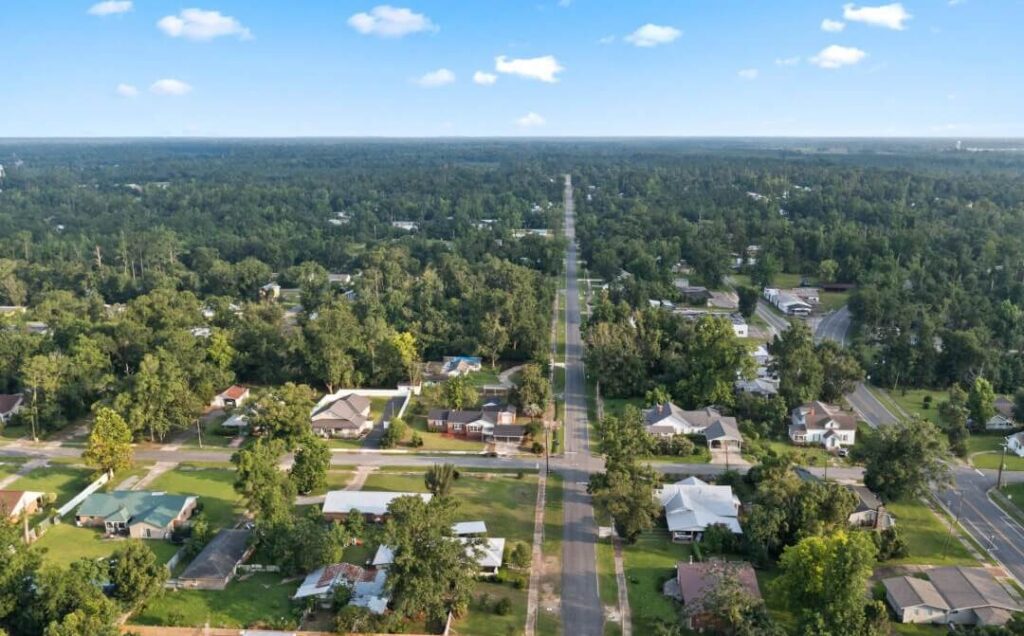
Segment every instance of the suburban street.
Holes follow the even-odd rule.
[[[564,633],[599,634],[603,632],[603,613],[598,591],[596,553],[597,529],[590,497],[586,490],[591,468],[591,462],[580,325],[581,321],[577,280],[577,251],[575,238],[573,191],[570,175],[565,175],[565,236],[568,240],[565,263],[566,285],[566,316],[565,401],[563,487],[564,535],[563,539],[561,608]]]

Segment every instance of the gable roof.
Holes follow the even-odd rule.
[[[43,492],[12,490],[0,490],[0,514],[4,514],[10,517],[16,517],[20,515],[26,503],[44,496]]]
[[[998,413],[1009,420],[1013,420],[1014,414],[1014,405],[1013,401],[1003,396],[999,396],[994,402],[994,407]]]
[[[458,522],[453,525],[453,533],[457,536],[484,534],[488,532],[484,521],[473,521],[471,522]]]
[[[704,430],[704,435],[708,441],[721,440],[729,440],[742,441],[742,436],[739,431],[738,427],[734,418],[721,418],[716,420]]]
[[[379,516],[386,514],[389,504],[397,498],[405,496],[421,497],[425,503],[432,499],[432,495],[427,493],[369,491],[346,491],[336,490],[327,493],[322,507],[322,513],[346,514],[354,509],[360,513]]]
[[[466,553],[475,560],[480,568],[501,567],[503,560],[505,538],[489,538],[481,540],[464,537],[455,537],[458,541],[466,546]],[[387,566],[394,562],[394,554],[392,548],[382,544],[378,548],[371,564],[375,567]],[[470,544],[475,541],[475,545]]]
[[[222,580],[231,576],[237,566],[246,556],[249,551],[248,539],[251,532],[245,529],[226,529],[220,531],[203,549],[193,560],[179,577],[183,579],[213,579]]]
[[[370,568],[365,568],[349,563],[338,563],[324,566],[317,569],[308,574],[292,598],[297,599],[313,596],[320,596],[330,593],[338,584],[343,584],[353,589],[354,594],[364,595],[383,592],[383,585],[387,574],[383,571]]]
[[[798,406],[796,410],[803,416],[806,429],[824,429],[829,422],[835,422],[837,430],[856,430],[857,426],[856,417],[852,414],[844,411],[837,406],[832,405],[819,401],[815,401]]]
[[[164,529],[179,516],[187,506],[196,500],[196,496],[177,495],[160,492],[136,491],[114,491],[105,493],[94,493],[88,496],[78,509],[77,516],[102,518],[108,521],[126,523],[133,525],[142,523]]]
[[[946,611],[950,609],[946,601],[930,581],[908,576],[900,576],[883,580],[883,584],[890,599],[897,604],[899,609],[922,606],[930,607]]]
[[[848,485],[844,486],[857,497],[857,503],[854,512],[876,511],[884,505],[878,496],[865,486],[861,485]]]
[[[11,412],[19,406],[23,400],[23,394],[19,393],[15,394],[0,394],[0,414],[6,414]]]
[[[711,525],[720,524],[724,525],[737,534],[742,532],[738,519],[739,500],[735,496],[730,486],[710,485],[693,477],[678,483],[664,486],[657,495],[665,511],[668,529],[673,532],[702,531]]]
[[[242,399],[249,391],[249,389],[240,385],[232,385],[219,394],[218,397],[226,399],[237,400]]]
[[[723,577],[730,574],[736,577],[743,589],[751,596],[757,600],[762,598],[755,573],[751,565],[746,562],[709,561],[698,563],[687,563],[681,562],[677,564],[677,579],[684,604],[691,609],[695,608],[699,609],[706,595],[721,581]]]
[[[716,423],[721,423],[721,430],[735,430],[738,436],[738,425],[735,418],[724,416],[716,409],[712,407],[707,407],[698,410],[688,411],[682,409],[670,402],[655,405],[644,412],[645,423],[648,427],[657,426],[672,418],[690,428],[707,430]]]
[[[991,606],[1005,609],[1018,612],[1021,608],[1000,583],[985,568],[971,568],[959,566],[938,568],[927,571],[929,579],[951,608],[958,610]]]
[[[350,394],[327,405],[312,415],[311,420],[314,427],[330,427],[335,428],[360,427],[370,419],[364,414],[370,408],[371,402],[369,398],[354,394]]]

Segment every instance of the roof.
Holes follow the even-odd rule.
[[[719,418],[706,428],[704,432],[706,439],[710,441],[717,440],[731,440],[742,441],[742,437],[734,418]]]
[[[755,573],[751,565],[746,562],[709,561],[698,563],[687,563],[681,562],[677,564],[677,579],[684,604],[689,608],[699,608],[705,596],[721,581],[723,577],[730,574],[736,577],[742,587],[748,594],[756,599],[762,598]]]
[[[325,497],[322,510],[323,513],[346,514],[354,509],[360,513],[380,516],[386,514],[389,504],[396,499],[404,496],[421,497],[426,503],[431,500],[432,494],[426,493],[367,491],[345,491],[337,490],[328,492]]]
[[[673,532],[702,531],[711,525],[720,524],[724,525],[737,534],[742,532],[738,519],[739,501],[735,496],[730,486],[709,485],[696,477],[692,477],[677,483],[664,486],[657,495],[665,512],[668,529]]]
[[[249,392],[248,388],[238,385],[233,385],[222,392],[217,396],[226,399],[237,400],[241,399]]]
[[[994,406],[997,412],[1004,417],[1010,420],[1012,420],[1014,416],[1014,405],[1013,401],[1005,397],[1001,396],[994,401]]]
[[[225,529],[218,533],[191,562],[179,578],[184,579],[215,579],[220,580],[227,579],[238,565],[245,557],[249,549],[248,541],[251,531],[243,529]]]
[[[828,422],[835,422],[838,430],[856,430],[857,426],[856,416],[835,406],[819,401],[815,401],[798,406],[796,410],[804,417],[806,429],[823,429]]]
[[[358,428],[368,421],[368,417],[364,413],[368,412],[371,402],[369,398],[355,394],[350,394],[331,403],[313,414],[311,419],[314,426],[339,428],[352,427]]]
[[[951,567],[929,569],[928,576],[930,581],[946,601],[952,609],[960,610],[990,606],[1018,612],[1021,608],[1000,583],[985,568]]]
[[[740,391],[749,393],[769,395],[774,395],[778,394],[779,381],[766,378],[756,378],[752,380],[737,380],[735,383],[735,388]]]
[[[491,538],[480,540],[464,537],[457,537],[458,541],[467,545],[466,550],[467,555],[473,557],[480,568],[497,568],[502,566],[505,543],[505,538]],[[383,544],[378,547],[372,562],[372,566],[379,567],[389,565],[394,562],[394,554],[391,548]],[[469,544],[474,541],[475,545]]]
[[[16,394],[0,394],[0,414],[5,414],[11,412],[21,404],[23,400],[23,394],[20,393]]]
[[[77,516],[102,518],[107,520],[132,524],[144,523],[156,527],[165,528],[175,520],[187,506],[196,500],[196,496],[177,495],[160,492],[138,491],[114,491],[105,493],[93,493],[86,498],[77,511]]]
[[[370,568],[365,568],[349,563],[337,563],[318,568],[305,577],[304,581],[294,595],[293,599],[324,595],[331,592],[337,585],[344,584],[352,588],[357,588],[363,593],[375,591],[379,593],[383,591],[383,582],[386,576],[385,572]],[[380,582],[379,590],[376,585],[379,578]]]
[[[950,610],[949,606],[930,581],[908,576],[901,576],[883,580],[883,584],[891,601],[897,605],[897,609],[901,609],[920,606],[927,606],[946,611]]]
[[[484,521],[473,521],[471,522],[460,522],[453,525],[453,533],[457,536],[481,534],[487,534],[487,529]]]
[[[526,433],[526,426],[514,424],[507,424],[503,425],[495,425],[492,434],[495,437],[523,437]]]
[[[428,420],[466,424],[479,421],[483,421],[492,424],[497,424],[501,415],[506,413],[515,415],[517,409],[511,405],[486,405],[480,409],[472,410],[457,410],[433,409],[428,412]]]
[[[854,512],[865,512],[871,510],[876,511],[884,505],[878,496],[865,486],[859,485],[848,485],[845,487],[857,497],[857,504]]]
[[[247,416],[242,413],[236,413],[220,424],[222,427],[229,428],[240,428],[247,427],[249,424]]]
[[[30,501],[44,496],[43,492],[12,490],[0,490],[0,513],[6,514],[7,516],[14,517],[21,514],[25,501]]]

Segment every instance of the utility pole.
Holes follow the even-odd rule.
[[[196,418],[196,424],[199,446],[201,450],[203,447],[202,436],[201,423],[199,418]]]
[[[550,428],[549,424],[545,421],[545,461],[546,459],[545,472],[546,474],[550,473]]]
[[[1002,488],[1003,482],[1003,473],[1005,466],[1005,456],[1007,447],[1006,443],[1002,444],[1001,459],[998,473],[997,478],[997,482],[996,486],[997,490]]]

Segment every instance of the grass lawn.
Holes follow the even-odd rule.
[[[968,451],[971,463],[977,468],[998,470],[1002,453],[1002,445],[1005,441],[1003,434],[972,434],[968,441]],[[1024,459],[1011,452],[1007,452],[1005,458],[1005,470],[1016,471],[1024,471]]]
[[[488,364],[484,364],[481,371],[477,372],[471,372],[466,376],[471,386],[480,387],[486,385],[495,384],[499,383],[498,375],[499,369],[492,369]]]
[[[597,562],[598,580],[601,603],[605,606],[618,606],[618,587],[615,575],[614,562],[614,549],[610,538],[598,540],[597,547]]]
[[[765,601],[766,606],[773,620],[789,632],[795,628],[795,616],[784,606],[784,594],[777,592],[772,586],[773,581],[781,574],[777,568],[765,570],[757,570],[756,574],[759,588]]]
[[[200,627],[208,623],[213,626],[235,628],[266,626],[280,628],[294,629],[299,624],[289,599],[297,587],[297,582],[282,583],[279,574],[257,574],[242,580],[232,581],[224,591],[169,590],[153,601],[130,621],[141,625],[172,625]]]
[[[407,416],[406,420],[409,427],[409,431],[399,448],[409,448],[407,443],[411,437],[413,431],[418,432],[424,443],[423,446],[416,449],[420,451],[443,450],[483,452],[485,444],[479,440],[473,440],[444,433],[427,431],[426,418],[422,416]]]
[[[196,495],[211,526],[216,529],[233,526],[235,521],[243,512],[243,503],[233,488],[235,477],[235,471],[216,468],[209,468],[186,464],[182,464],[173,470],[167,472],[157,478],[148,488],[154,491],[163,491],[174,494]]]
[[[75,526],[73,522],[59,524],[52,527],[34,544],[35,547],[46,550],[45,561],[65,567],[73,561],[81,558],[92,559],[105,558],[132,539],[105,539],[101,530],[92,528],[82,528]],[[179,548],[167,541],[151,540],[142,542],[152,549],[160,562],[166,563]]]
[[[953,536],[935,513],[920,501],[910,501],[892,502],[886,506],[895,517],[897,526],[903,539],[907,542],[910,553],[908,557],[887,562],[886,564],[978,565],[958,539],[959,529],[954,529]]]
[[[769,449],[780,455],[789,454],[793,456],[796,464],[802,466],[823,467],[827,460],[830,467],[847,467],[853,464],[848,459],[839,457],[818,446],[799,446],[780,440],[762,440],[762,443],[766,444]],[[757,461],[752,457],[747,457],[752,461]]]
[[[382,417],[387,406],[392,399],[388,397],[370,397],[371,405],[370,416],[371,420],[375,422]]]
[[[544,517],[544,535],[542,547],[543,558],[548,569],[541,582],[541,603],[537,621],[537,634],[544,636],[555,636],[562,633],[559,608],[545,603],[545,593],[560,598],[562,545],[564,525],[562,477],[554,473],[548,476]]]
[[[604,406],[604,415],[609,415],[620,416],[628,405],[642,410],[645,406],[643,398],[608,398],[603,398]]]
[[[95,470],[83,466],[59,465],[50,464],[50,466],[37,468],[16,480],[9,488],[13,490],[23,490],[36,491],[56,494],[56,507],[60,506],[67,502],[82,490],[93,480]]]
[[[526,614],[527,598],[526,589],[518,590],[507,584],[485,581],[476,581],[473,586],[472,599],[469,613],[453,623],[453,632],[459,634],[481,636],[489,635],[522,634]],[[494,611],[495,604],[502,598],[509,598],[512,604],[511,612],[503,616]],[[486,607],[480,601],[487,599]]]
[[[625,572],[628,584],[628,593],[631,609],[633,634],[651,634],[658,619],[674,622],[678,621],[680,606],[673,600],[662,595],[663,583],[674,575],[676,563],[689,559],[690,549],[689,545],[672,543],[666,530],[655,530],[643,534],[635,545],[625,546]]]
[[[536,474],[527,474],[520,480],[513,474],[494,475],[463,472],[452,489],[452,496],[461,503],[456,517],[463,521],[485,520],[490,537],[505,537],[508,542],[517,541],[532,542],[534,509],[536,502],[537,478]],[[368,476],[362,490],[368,491],[413,492],[426,492],[423,476],[425,470],[412,473],[377,472]]]
[[[909,389],[907,390],[886,391],[887,396],[900,408],[912,417],[919,416],[933,422],[938,422],[938,404],[948,399],[948,393],[944,391],[936,391],[924,389]],[[925,396],[931,396],[931,404],[929,408],[925,408],[924,401]],[[874,388],[876,394],[884,393],[880,389]],[[898,411],[893,414],[899,416]]]
[[[839,309],[848,303],[849,296],[849,292],[820,292],[819,295],[820,302],[819,307],[823,312],[833,311]]]

